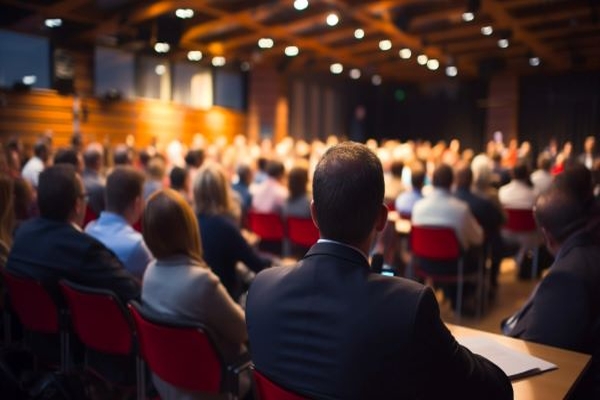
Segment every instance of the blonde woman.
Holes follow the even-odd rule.
[[[217,163],[208,163],[201,168],[195,177],[193,185],[194,199],[199,224],[204,236],[202,241],[205,260],[211,268],[219,277],[232,297],[237,300],[243,292],[241,281],[237,276],[236,269],[236,264],[241,261],[250,269],[257,272],[271,265],[271,260],[260,256],[248,243],[243,237],[239,228],[234,222],[231,211],[231,188],[223,170]]]
[[[234,359],[244,351],[244,343],[247,339],[247,334],[243,310],[231,298],[218,278],[205,263],[202,256],[201,237],[197,221],[192,209],[180,194],[170,189],[163,189],[151,195],[146,206],[143,222],[143,236],[156,261],[150,264],[144,275],[142,287],[142,302],[144,306],[160,314],[188,321],[202,322],[214,332],[217,344],[224,355],[226,361]],[[154,375],[153,381],[162,399],[204,399],[201,393],[188,392],[166,383]]]

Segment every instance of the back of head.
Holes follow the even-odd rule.
[[[425,168],[421,161],[414,161],[411,165],[411,184],[413,188],[421,190],[423,188],[425,181]]]
[[[538,156],[537,161],[537,168],[541,170],[550,171],[552,164],[552,159],[549,153],[547,152],[543,152]]]
[[[107,211],[113,212],[119,214],[123,214],[134,202],[136,198],[142,196],[143,185],[145,180],[143,173],[129,166],[116,166],[106,180],[106,205]]]
[[[453,182],[453,170],[449,165],[445,164],[441,164],[434,170],[432,182],[434,187],[443,189],[450,190]]]
[[[587,210],[581,206],[580,200],[573,193],[558,186],[553,186],[552,188],[538,197],[534,209],[534,214],[537,222],[540,227],[545,229],[558,243],[562,243],[573,233],[584,227],[587,222],[586,218]]]
[[[458,188],[463,189],[470,189],[473,181],[473,174],[471,169],[468,165],[462,167],[457,170],[456,175],[456,183]]]
[[[93,170],[98,170],[102,167],[103,155],[103,151],[102,146],[98,143],[92,143],[88,145],[83,155],[84,164],[85,168]]]
[[[49,147],[46,141],[44,140],[39,140],[35,143],[34,148],[34,155],[44,161],[48,158],[49,152]]]
[[[149,161],[147,167],[147,173],[149,178],[157,180],[162,180],[166,173],[166,169],[165,162],[163,158],[159,156],[153,156]]]
[[[81,167],[80,160],[80,155],[76,149],[72,148],[60,148],[56,153],[54,157],[54,164],[70,164],[77,168]]]
[[[40,211],[40,215],[45,218],[60,221],[67,221],[70,215],[74,210],[78,197],[83,196],[83,187],[81,182],[77,175],[74,167],[69,164],[60,164],[47,168],[40,173],[38,187],[38,203]]]
[[[206,214],[217,215],[227,213],[230,208],[229,186],[226,178],[221,166],[212,162],[206,164],[199,170],[194,179],[193,186],[193,192],[196,211],[201,214]]]
[[[404,162],[400,160],[394,160],[391,165],[391,169],[390,169],[393,176],[397,178],[401,178],[404,166]]]
[[[283,177],[285,170],[284,164],[276,160],[272,160],[267,163],[265,170],[269,177],[276,179]]]
[[[377,156],[364,145],[353,142],[344,142],[329,149],[320,160],[316,168],[313,179],[313,195],[316,218],[322,237],[329,239],[351,244],[359,243],[368,237],[374,227],[384,199],[384,183],[382,166]]]
[[[204,151],[200,149],[197,149],[193,150],[189,150],[185,157],[185,162],[187,166],[195,168],[198,168],[203,164],[204,160]]]
[[[193,211],[184,198],[178,193],[170,189],[163,189],[156,192],[149,197],[145,210],[143,220],[143,237],[152,254],[159,260],[170,256],[185,255],[197,260],[202,260],[201,239],[198,223]]]
[[[130,152],[129,148],[125,145],[121,144],[116,147],[113,154],[113,161],[115,165],[128,165],[132,164],[133,161]]]
[[[249,185],[252,181],[252,170],[250,166],[247,164],[243,163],[238,165],[236,172],[240,182],[246,185]]]
[[[170,183],[171,188],[175,190],[184,190],[186,185],[186,180],[189,172],[185,169],[180,167],[174,167],[171,171],[169,175]]]
[[[290,171],[288,175],[288,181],[289,197],[293,199],[304,195],[307,193],[308,175],[308,169],[304,166],[297,165],[293,167]]]
[[[519,162],[513,167],[512,173],[513,179],[525,182],[529,182],[529,170],[526,164],[527,163]]]
[[[554,185],[561,190],[568,193],[578,199],[582,206],[583,207],[587,207],[593,200],[593,184],[591,171],[586,168],[583,164],[575,164],[568,167],[560,174],[555,177]]]

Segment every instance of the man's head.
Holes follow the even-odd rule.
[[[267,163],[265,170],[269,177],[278,180],[282,179],[285,173],[285,168],[283,164],[279,161],[275,160],[272,160]]]
[[[95,171],[99,171],[102,169],[103,159],[103,150],[102,146],[98,143],[90,143],[87,147],[83,155],[84,165],[86,169]]]
[[[414,161],[411,166],[411,182],[413,189],[421,191],[424,185],[425,181],[425,169],[421,161]]]
[[[114,165],[131,165],[133,162],[133,158],[130,149],[125,145],[121,144],[116,147],[113,154],[113,161]]]
[[[470,190],[473,180],[473,174],[471,169],[467,164],[458,169],[456,173],[456,178],[457,188],[462,189]]]
[[[45,162],[48,159],[49,155],[49,147],[46,141],[44,140],[39,140],[35,143],[34,148],[34,155],[38,158]]]
[[[190,183],[189,180],[189,173],[186,169],[179,167],[173,167],[169,175],[170,185],[173,190],[180,191],[188,191]]]
[[[435,188],[445,189],[446,190],[450,190],[453,182],[453,170],[449,165],[445,164],[440,164],[434,171],[433,176],[432,183]]]
[[[38,192],[38,204],[41,216],[48,219],[65,222],[82,223],[86,205],[84,187],[81,179],[77,174],[74,167],[69,164],[59,164],[48,168],[41,172],[39,177]]]
[[[537,168],[541,170],[547,171],[551,171],[550,170],[552,166],[552,159],[549,153],[547,152],[543,152],[538,156],[537,161]]]
[[[529,170],[525,162],[518,162],[514,167],[512,171],[513,180],[514,179],[519,181],[528,182],[529,180]]]
[[[83,170],[83,162],[81,154],[73,148],[62,148],[57,151],[54,157],[54,164],[71,164],[76,168],[76,172],[81,173]]]
[[[377,156],[364,145],[352,142],[344,142],[329,149],[320,160],[316,168],[313,179],[313,195],[312,214],[323,238],[334,240],[355,245],[359,245],[370,239],[373,233],[383,229],[387,218],[387,208],[383,205],[384,193],[384,183],[382,166]]]
[[[130,224],[136,223],[143,211],[143,203],[142,192],[145,179],[143,173],[129,166],[117,166],[107,178],[106,187],[106,210],[124,216]]]

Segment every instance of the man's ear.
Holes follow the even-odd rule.
[[[382,232],[385,227],[387,222],[388,214],[388,209],[386,205],[382,204],[376,221],[375,228],[377,232]]]
[[[314,200],[311,200],[310,208],[311,218],[315,226],[316,226],[318,230],[319,228],[316,216],[316,211],[315,207]]]
[[[558,243],[550,232],[549,232],[543,227],[540,228],[546,246],[548,250],[552,255],[556,255],[556,253],[559,247]]]

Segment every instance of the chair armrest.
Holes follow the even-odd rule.
[[[250,369],[252,364],[249,353],[245,352],[237,359],[228,365],[226,367],[226,382],[227,390],[232,398],[237,399],[239,396],[239,375],[243,372]]]

